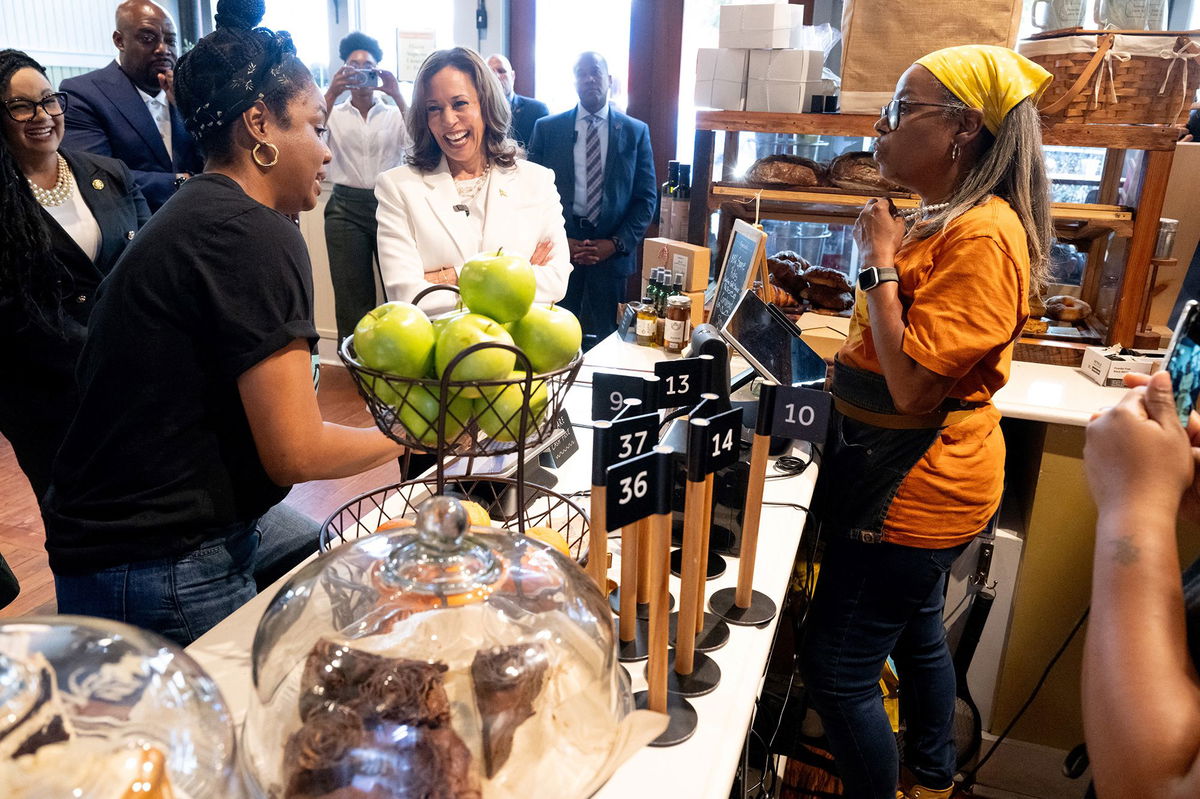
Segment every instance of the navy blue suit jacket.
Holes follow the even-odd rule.
[[[115,61],[106,67],[62,81],[60,89],[68,95],[63,147],[118,158],[129,167],[152,212],[162,205],[175,191],[175,175],[182,172],[196,174],[203,171],[203,158],[195,142],[185,128],[182,116],[174,105],[170,105],[173,159],[169,158],[160,133],[149,111],[133,83]]]
[[[524,147],[528,147],[536,121],[550,114],[546,104],[533,98],[514,94],[511,101],[512,119],[510,130],[512,137]]]
[[[530,160],[552,169],[564,210],[567,236],[572,239],[617,238],[626,252],[616,254],[604,263],[611,264],[616,275],[627,276],[635,272],[636,252],[654,215],[657,198],[656,180],[648,128],[645,123],[621,113],[609,105],[609,142],[604,168],[603,199],[595,230],[586,232],[580,227],[573,211],[575,188],[574,154],[576,109],[537,120],[528,150]]]

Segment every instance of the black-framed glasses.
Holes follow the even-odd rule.
[[[886,120],[889,130],[895,130],[899,126],[903,106],[925,106],[951,108],[964,108],[965,106],[959,104],[924,102],[894,99],[881,108],[881,118]]]
[[[61,116],[66,111],[68,99],[66,93],[57,92],[47,95],[37,102],[25,99],[15,99],[4,102],[4,106],[8,115],[16,122],[27,122],[33,120],[37,114],[37,108],[40,106],[47,116],[54,117]]]

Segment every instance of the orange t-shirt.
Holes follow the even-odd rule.
[[[950,222],[941,232],[925,239],[906,239],[896,258],[905,330],[901,349],[918,363],[937,374],[958,379],[948,396],[973,402],[987,402],[1008,379],[1013,344],[1029,314],[1027,288],[1030,265],[1025,230],[1007,202],[994,197]],[[943,429],[934,444],[902,482],[884,522],[883,540],[902,545],[934,549],[952,547],[969,540],[984,527],[1001,502],[1005,448],[999,425],[1000,414],[990,403],[963,421]],[[866,297],[858,290],[848,338],[837,357],[850,366],[882,374],[873,340]]]

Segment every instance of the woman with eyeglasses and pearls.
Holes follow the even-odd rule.
[[[828,543],[802,646],[802,671],[812,704],[820,715],[848,797],[856,799],[943,799],[953,793],[955,676],[943,629],[943,592],[950,565],[998,510],[1003,485],[1004,443],[991,397],[1007,382],[1013,346],[1029,313],[1028,294],[1042,283],[1053,232],[1036,101],[1052,76],[1011,49],[962,45],[923,56],[900,77],[894,98],[881,112],[875,156],[883,176],[921,196],[916,211],[900,212],[886,199],[868,201],[854,229],[863,259],[849,336],[836,357],[832,385],[836,414],[813,505]],[[887,657],[895,660],[905,721],[905,775],[899,775],[896,742],[877,687]]]
[[[314,387],[315,347],[311,263],[294,217],[315,206],[330,153],[324,142],[326,114],[323,98],[287,35],[257,27],[265,10],[261,0],[219,0],[215,28],[181,59],[175,73],[176,100],[189,128],[205,153],[205,172],[188,180],[147,224],[102,287],[78,373],[81,389],[80,407],[59,451],[43,509],[59,611],[124,620],[187,645],[257,593],[258,588],[317,550],[317,524],[305,518],[282,524],[276,509],[295,482],[352,475],[396,459],[403,449],[374,428],[352,428],[323,422]]]
[[[42,67],[22,51],[0,50],[0,133],[0,312],[0,336],[9,360],[4,380],[0,380],[0,432],[8,439],[40,502],[49,483],[52,459],[73,416],[78,397],[73,373],[86,336],[96,289],[149,216],[148,208],[128,169],[118,160],[83,152],[60,150],[67,97],[54,91]]]

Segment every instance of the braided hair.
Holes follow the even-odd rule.
[[[188,128],[208,159],[219,162],[231,160],[234,142],[232,122],[260,99],[285,126],[291,123],[287,113],[289,100],[309,89],[313,82],[309,69],[297,58],[291,38],[286,32],[275,32],[258,26],[265,12],[265,0],[219,0],[215,17],[216,29],[197,43],[195,47],[180,59],[175,70],[175,100]]]
[[[63,268],[52,248],[49,228],[42,211],[4,137],[0,135],[0,221],[0,296],[14,297],[31,323],[48,332],[63,335],[63,313],[60,283]],[[13,75],[20,69],[33,68],[45,76],[46,72],[40,64],[23,52],[15,49],[0,50],[0,93],[7,92]]]

